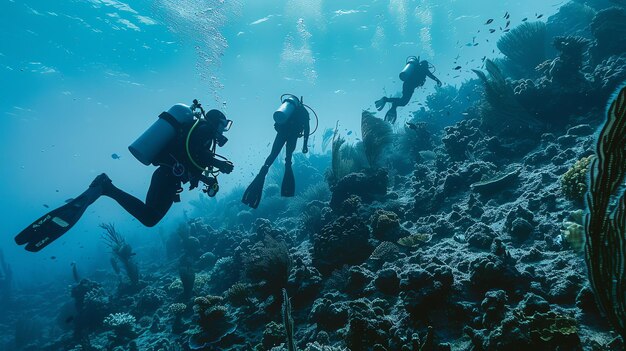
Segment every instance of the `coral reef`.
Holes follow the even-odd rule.
[[[626,51],[626,39],[624,39],[626,34],[626,9],[617,7],[600,10],[595,15],[590,24],[590,29],[596,41],[593,51],[594,56],[597,61],[601,60],[615,54],[620,54]]]
[[[594,156],[588,156],[579,160],[564,174],[561,180],[561,184],[563,195],[568,199],[574,201],[582,201],[584,198],[588,188],[587,183],[589,168]]]
[[[325,131],[309,154],[295,156],[294,168],[299,188],[294,199],[280,198],[281,169],[269,172],[263,205],[253,212],[240,203],[242,188],[213,199],[199,198],[175,230],[164,229],[155,246],[130,243],[111,226],[105,226],[105,238],[114,259],[75,264],[65,274],[70,285],[35,285],[47,294],[33,294],[20,284],[5,285],[16,278],[0,255],[0,293],[10,292],[0,320],[0,328],[16,332],[0,341],[7,350],[122,350],[173,351],[196,350],[315,351],[360,350],[623,350],[624,324],[623,281],[624,154],[625,136],[624,93],[618,95],[598,139],[597,132],[608,97],[626,80],[626,55],[621,38],[608,39],[622,30],[621,13],[609,0],[567,2],[546,24],[529,23],[505,33],[499,45],[506,59],[486,58],[476,77],[457,86],[445,85],[414,104],[409,124],[392,127],[368,112],[347,117],[362,119],[362,139],[338,126]],[[50,319],[45,315],[52,305],[55,313]],[[41,316],[29,323],[23,316]]]

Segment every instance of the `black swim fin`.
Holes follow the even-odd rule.
[[[88,206],[97,200],[103,193],[103,182],[111,181],[104,173],[95,179],[87,190],[77,197],[68,203],[46,214],[34,222],[15,237],[15,242],[19,245],[25,245],[26,250],[32,252],[38,252],[63,235],[76,224],[86,210]]]
[[[386,97],[384,97],[376,101],[375,102],[375,106],[378,111],[381,111],[384,107],[386,104]]]
[[[385,121],[387,121],[393,124],[396,122],[397,116],[397,112],[395,108],[390,108],[392,109],[388,110],[385,116]]]
[[[268,172],[269,166],[264,165],[259,173],[245,191],[242,198],[242,202],[250,207],[254,209],[258,208],[261,200],[265,179]]]
[[[281,196],[286,197],[293,197],[295,194],[295,179],[292,168],[291,163],[285,163],[285,171],[284,176],[282,181],[281,192]]]

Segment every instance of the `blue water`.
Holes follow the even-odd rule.
[[[128,151],[126,147],[156,119],[158,114],[178,102],[190,104],[195,97],[206,106],[222,109],[234,123],[227,146],[221,151],[235,163],[235,172],[221,177],[222,195],[237,186],[247,185],[258,170],[274,136],[272,113],[279,105],[279,95],[288,92],[303,96],[320,117],[320,131],[311,142],[312,153],[321,153],[321,132],[337,123],[351,141],[359,138],[361,109],[373,109],[373,101],[384,94],[393,94],[401,88],[397,75],[408,55],[419,55],[433,63],[443,84],[456,85],[471,77],[471,68],[481,68],[483,56],[499,57],[495,44],[498,34],[489,34],[483,24],[490,17],[502,23],[505,11],[511,14],[512,26],[519,24],[522,18],[544,14],[543,20],[558,10],[561,0],[493,1],[427,0],[355,1],[307,0],[187,1],[49,0],[3,0],[0,5],[0,90],[0,138],[1,146],[0,199],[0,247],[13,267],[18,285],[25,287],[41,284],[65,285],[71,283],[70,262],[75,262],[85,271],[103,269],[109,262],[97,223],[114,222],[135,247],[159,249],[159,235],[175,227],[192,207],[189,202],[203,195],[197,191],[184,193],[182,204],[177,204],[156,228],[145,228],[109,199],[102,199],[91,207],[73,230],[40,254],[27,253],[13,243],[13,236],[36,218],[55,207],[84,190],[95,175],[106,171],[118,186],[143,199],[153,168],[141,165]],[[399,113],[399,120],[403,122],[434,87],[429,81]],[[456,57],[461,70],[454,70]]]

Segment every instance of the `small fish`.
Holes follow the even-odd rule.
[[[506,19],[509,15],[508,10],[503,17],[504,18]]]
[[[114,153],[111,155],[111,157],[112,159],[117,160],[121,158],[118,154]]]
[[[470,47],[474,45],[472,43],[468,43],[464,46]]]
[[[508,28],[510,24],[510,20],[508,20],[505,26],[505,28]]]
[[[51,256],[50,259],[54,260],[58,257],[55,256]]]
[[[473,46],[477,46],[480,44],[478,43],[474,43]]]
[[[495,20],[491,19],[488,19],[485,24],[486,25],[490,24]]]
[[[543,17],[543,14],[541,14],[537,16],[537,19],[539,19]]]
[[[510,30],[510,28],[506,28],[508,29],[504,29],[503,32],[509,32]]]
[[[506,14],[508,15],[504,18],[508,20],[510,18],[510,14]]]
[[[42,207],[49,208],[49,205],[45,204],[42,205],[44,206]]]
[[[524,22],[528,20],[528,18],[526,17],[524,18],[520,21]]]
[[[66,318],[65,321],[66,324],[72,323],[74,319],[74,316],[70,316]]]
[[[497,30],[493,29],[489,29],[490,34],[491,33],[493,33]]]
[[[69,198],[65,200],[65,203],[68,203],[74,200],[74,198]]]
[[[462,67],[461,66],[457,66],[453,69],[456,70],[460,70]]]
[[[459,75],[455,75],[453,78],[453,79],[458,78],[461,76]]]
[[[347,134],[348,136],[352,134],[352,131],[348,131]]]

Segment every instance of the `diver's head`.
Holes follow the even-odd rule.
[[[229,130],[232,125],[232,120],[227,119],[225,115],[221,111],[213,109],[207,112],[205,116],[206,120],[209,124],[215,131],[215,139],[218,145],[218,146],[222,147],[229,140],[222,134]]]

